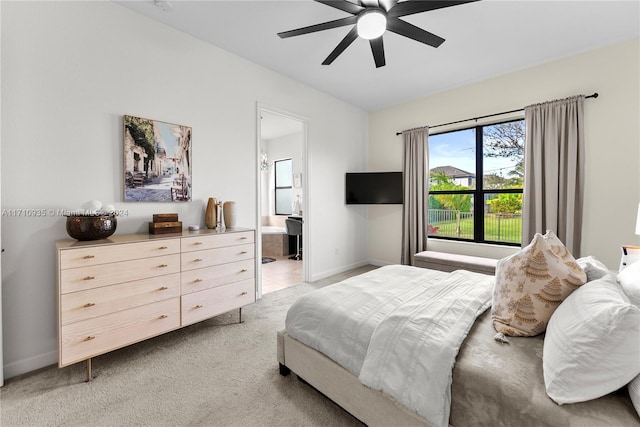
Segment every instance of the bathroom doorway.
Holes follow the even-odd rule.
[[[259,216],[257,229],[261,262],[257,270],[260,276],[258,282],[258,298],[263,294],[283,289],[305,281],[308,250],[308,216],[306,211],[307,187],[306,173],[307,167],[306,120],[288,113],[269,107],[259,106],[258,111],[259,128],[258,135],[258,206]]]

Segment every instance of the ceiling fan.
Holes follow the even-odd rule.
[[[322,63],[322,65],[329,65],[354,41],[359,37],[369,40],[376,67],[381,67],[385,65],[385,58],[382,36],[387,30],[436,48],[446,40],[398,18],[409,15],[458,5],[473,2],[478,0],[455,1],[411,0],[402,1],[390,0],[314,0],[320,3],[339,9],[352,15],[347,17],[314,25],[278,33],[279,37],[286,38],[325,30],[355,24],[351,30]]]

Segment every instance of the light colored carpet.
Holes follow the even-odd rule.
[[[265,295],[262,300],[243,309],[243,324],[238,324],[238,310],[92,359],[94,381],[85,382],[85,364],[81,363],[60,369],[54,366],[7,380],[0,390],[0,423],[3,427],[16,426],[316,426],[363,426],[358,421],[312,388],[298,380],[295,375],[280,377],[276,355],[276,331],[283,329],[287,309],[297,297],[312,290],[374,268],[367,266],[311,284],[305,283]]]

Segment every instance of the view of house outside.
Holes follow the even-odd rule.
[[[428,235],[437,237],[512,244],[520,243],[522,231],[522,193],[524,178],[524,119],[433,135],[429,135],[429,155],[430,181]],[[482,200],[482,210],[475,210],[476,200]],[[481,219],[475,218],[474,211],[483,213]]]

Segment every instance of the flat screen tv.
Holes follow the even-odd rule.
[[[366,172],[364,173],[346,173],[346,204],[403,204],[403,179],[402,172]]]

